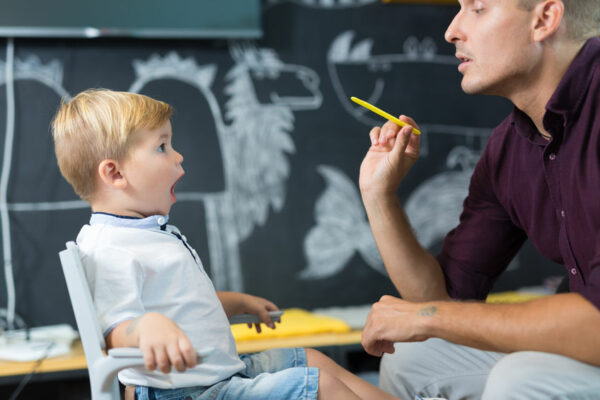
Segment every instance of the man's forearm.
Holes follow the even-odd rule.
[[[399,292],[404,299],[414,301],[428,301],[448,298],[444,276],[440,266],[436,259],[419,244],[411,228],[408,220],[395,195],[386,195],[371,193],[363,193],[363,199],[373,234],[387,270],[392,281]]]
[[[424,334],[428,337],[438,337],[456,343],[486,350],[505,352],[524,351],[539,351],[564,355],[591,364],[600,365],[600,311],[580,295],[575,293],[550,296],[520,304],[493,304],[461,302],[438,302],[424,303],[423,307],[435,311],[424,318]]]

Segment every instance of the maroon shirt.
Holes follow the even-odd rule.
[[[600,309],[600,39],[594,38],[588,41],[572,63],[547,105],[543,121],[545,129],[554,136],[550,142],[540,137],[535,126],[529,117],[517,108],[494,130],[474,171],[459,226],[448,234],[438,259],[445,273],[448,292],[451,297],[461,299],[485,299],[497,278],[504,270],[528,237],[541,254],[566,268],[570,281],[570,290],[581,294]]]

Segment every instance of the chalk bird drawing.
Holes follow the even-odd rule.
[[[6,127],[2,160],[2,168],[0,176],[0,213],[4,277],[7,290],[7,308],[0,310],[0,317],[7,319],[8,328],[24,327],[23,321],[15,312],[15,291],[13,270],[14,266],[12,254],[12,243],[9,212],[22,212],[72,208],[82,208],[88,205],[82,201],[67,201],[27,203],[23,202],[15,203],[8,203],[8,185],[12,166],[13,146],[15,135],[15,104],[7,100],[6,115]],[[37,82],[50,88],[60,97],[68,100],[70,96],[63,86],[63,66],[58,60],[51,60],[44,65],[36,55],[30,55],[24,59],[13,58],[13,63],[8,65],[9,56],[6,61],[0,60],[0,86],[11,85],[16,81],[28,80]],[[42,134],[47,135],[46,130]]]
[[[317,225],[310,229],[304,240],[304,251],[308,264],[305,269],[300,272],[299,277],[303,279],[324,279],[339,273],[351,258],[358,252],[370,267],[385,275],[386,273],[383,263],[370,229],[358,190],[353,182],[339,169],[333,166],[321,165],[316,168],[325,180],[326,188],[316,202],[314,212]]]
[[[225,105],[225,120],[211,87],[216,73],[216,65],[199,66],[193,58],[183,59],[174,51],[163,57],[154,54],[147,61],[134,60],[135,80],[129,91],[139,92],[150,81],[162,79],[175,79],[186,83],[199,90],[207,100],[216,125],[217,135],[222,156],[225,183],[223,191],[215,193],[191,192],[178,193],[179,201],[201,201],[205,207],[206,223],[212,279],[218,290],[243,290],[243,280],[239,251],[239,243],[248,237],[256,226],[264,225],[271,209],[278,212],[284,206],[286,192],[285,184],[289,174],[288,155],[296,151],[291,135],[294,127],[294,111],[319,108],[323,99],[319,89],[319,76],[312,70],[300,65],[282,63],[275,50],[256,47],[250,43],[235,42],[230,44],[230,53],[236,64],[226,74],[227,85],[224,90],[229,97]],[[283,77],[296,79],[304,90],[293,96],[284,96],[272,90],[266,100],[257,96],[257,87],[265,81],[277,81]]]

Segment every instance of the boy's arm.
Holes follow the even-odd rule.
[[[144,362],[147,369],[152,370],[158,368],[164,373],[170,372],[172,365],[178,372],[182,372],[187,368],[193,368],[197,362],[196,352],[186,335],[171,319],[158,313],[151,312],[120,323],[106,336],[107,348],[122,347],[139,347],[143,354]]]
[[[275,304],[263,298],[242,293],[236,292],[217,292],[217,295],[226,313],[227,317],[237,314],[257,314],[260,320],[272,329],[275,329],[275,325],[270,316],[268,311],[274,311],[279,309]],[[261,332],[260,324],[255,324],[257,332]]]

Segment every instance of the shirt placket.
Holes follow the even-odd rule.
[[[553,207],[560,226],[558,240],[560,253],[567,271],[570,277],[571,282],[578,281],[581,283],[582,276],[573,252],[568,235],[567,225],[569,222],[569,214],[563,205],[561,193],[560,170],[561,161],[559,152],[557,147],[550,144],[545,147],[543,154],[544,171]]]

